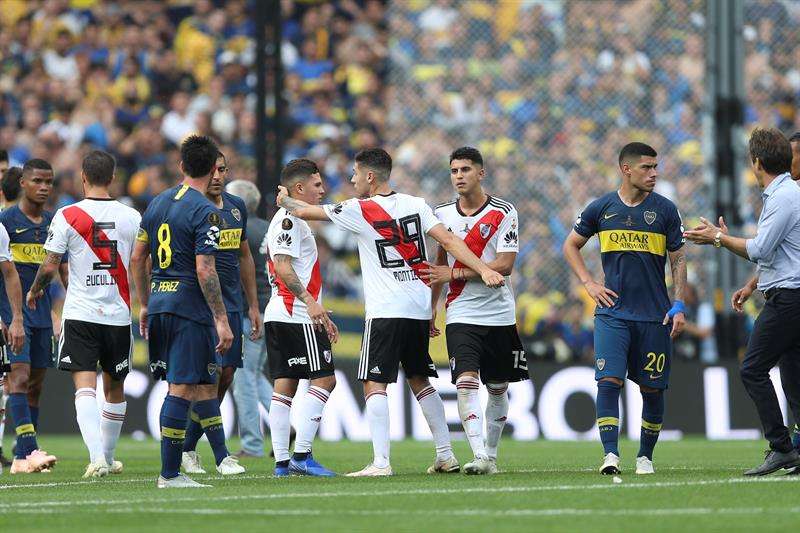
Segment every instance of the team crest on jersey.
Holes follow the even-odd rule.
[[[281,225],[282,229],[287,231],[292,229],[293,225],[293,223],[289,218],[285,218],[282,222]]]
[[[220,216],[218,213],[214,212],[208,215],[208,221],[212,226],[220,226],[222,221]]]
[[[644,214],[644,219],[647,224],[650,225],[656,220],[656,213],[652,211],[645,211]]]
[[[39,242],[41,233],[40,232],[40,228],[35,228],[34,231],[34,240]]]
[[[332,354],[331,350],[325,350],[323,353],[324,358],[326,362],[326,363],[330,363],[332,359]]]
[[[207,366],[207,371],[210,376],[213,376],[217,371],[218,367],[216,363],[209,363]]]
[[[492,228],[491,224],[483,223],[481,225],[480,223],[479,231],[482,238],[486,239],[490,235],[491,229]]]
[[[605,365],[605,359],[603,358],[598,358],[596,362],[597,369],[601,371],[604,369]]]
[[[627,218],[623,224],[628,227],[632,227],[634,224],[634,223],[631,216],[630,214]]]
[[[233,208],[231,211],[232,216],[238,221],[241,221],[242,217],[241,216],[241,211],[237,208]]]

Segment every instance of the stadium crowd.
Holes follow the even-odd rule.
[[[520,328],[531,353],[564,361],[591,357],[591,303],[572,280],[560,256],[560,246],[582,206],[618,183],[615,159],[620,146],[635,137],[656,146],[660,153],[661,192],[676,201],[690,224],[694,215],[713,213],[705,136],[705,2],[701,0],[593,1],[590,11],[583,2],[414,0],[386,3],[376,0],[283,0],[283,57],[289,117],[285,158],[309,157],[320,164],[333,200],[352,195],[349,179],[353,154],[364,147],[385,145],[396,159],[394,178],[398,189],[428,197],[432,205],[451,197],[446,155],[458,145],[476,145],[487,159],[488,191],[515,203],[522,219],[521,248],[515,276]],[[140,209],[177,179],[177,144],[189,133],[209,134],[219,140],[233,170],[232,178],[254,179],[254,27],[251,0],[185,1],[6,0],[0,13],[0,149],[8,150],[11,166],[38,156],[52,162],[58,180],[54,208],[80,198],[79,165],[84,154],[93,147],[109,150],[119,161],[116,195]],[[800,51],[781,45],[798,39],[800,10],[777,0],[747,0],[746,37],[747,122],[775,124],[786,130],[799,129]],[[346,274],[357,265],[346,238],[326,227],[330,295],[359,298],[358,286]],[[703,251],[689,247],[690,279],[697,290],[697,307],[710,299]],[[747,223],[757,219],[758,194],[748,192]],[[707,360],[717,357],[706,342]]]

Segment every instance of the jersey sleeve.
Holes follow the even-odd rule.
[[[325,212],[334,224],[345,230],[357,233],[362,229],[364,220],[362,212],[357,199],[350,199],[337,204],[327,204],[322,206]]]
[[[195,227],[194,241],[195,255],[215,255],[220,241],[220,228],[222,220],[220,213],[211,204],[202,206],[198,211],[196,219],[198,222]]]
[[[666,233],[667,248],[670,252],[674,252],[681,248],[685,244],[684,229],[681,217],[677,208],[674,204],[671,205],[667,224]]]
[[[596,200],[592,202],[585,208],[576,221],[573,227],[574,231],[585,238],[589,238],[598,232],[600,211],[600,203]]]
[[[419,209],[421,223],[423,232],[427,234],[428,232],[436,226],[442,223],[428,204],[422,201],[420,211]]]
[[[515,253],[519,251],[519,239],[518,216],[516,209],[512,209],[504,218],[501,222],[497,232],[498,239],[496,252],[500,253],[505,252],[513,252]]]
[[[242,227],[241,242],[247,241],[247,229],[248,217],[249,215],[246,206],[242,200],[240,209],[242,220]]]
[[[43,248],[49,252],[65,255],[68,248],[68,225],[61,210],[58,210],[51,221],[48,230],[48,235]]]
[[[267,246],[269,251],[270,257],[274,259],[275,255],[287,255],[294,258],[300,258],[300,245],[302,238],[300,225],[297,221],[287,216],[280,221],[280,229],[275,228],[276,231],[268,232],[266,239],[268,240]]]
[[[4,226],[0,223],[0,262],[7,261],[12,261],[12,257],[10,249],[10,238],[8,233]]]

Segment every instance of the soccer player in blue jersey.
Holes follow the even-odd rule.
[[[635,142],[623,147],[618,158],[623,181],[619,190],[604,195],[589,204],[577,220],[563,247],[564,257],[596,304],[594,337],[597,392],[597,421],[605,456],[599,471],[603,474],[620,474],[620,455],[618,449],[620,392],[626,377],[639,385],[643,401],[640,446],[636,461],[636,474],[653,474],[652,455],[663,423],[664,392],[668,385],[673,338],[681,332],[685,323],[683,296],[687,275],[684,253],[681,249],[684,242],[681,218],[674,203],[653,191],[658,177],[656,151],[646,144]],[[594,234],[598,235],[605,282],[595,281],[582,258],[581,249]],[[669,256],[674,288],[674,301],[670,304],[664,274],[667,255]]]
[[[222,294],[233,336],[233,344],[225,354],[216,354],[219,367],[218,400],[221,404],[232,382],[236,369],[243,366],[244,341],[242,307],[242,287],[244,285],[248,304],[248,316],[252,325],[251,331],[247,332],[252,341],[261,338],[262,320],[256,290],[255,265],[247,240],[247,210],[243,199],[224,191],[225,181],[230,170],[225,157],[221,152],[216,160],[216,169],[205,195],[220,212],[222,219],[219,248],[216,254],[216,266],[221,285]],[[186,474],[205,474],[196,450],[197,443],[204,432],[199,417],[194,411],[190,411],[190,419],[183,448],[182,467]],[[244,469],[234,457],[228,455],[226,446],[213,449],[218,472],[224,475],[230,475],[244,473]]]
[[[140,332],[148,340],[151,371],[155,379],[167,379],[169,390],[160,414],[162,470],[156,485],[160,488],[182,488],[204,486],[179,473],[189,409],[192,401],[203,428],[213,447],[224,446],[224,434],[217,395],[217,365],[215,352],[224,353],[230,349],[233,339],[226,312],[215,261],[222,222],[221,214],[204,196],[216,167],[218,148],[210,138],[192,135],[182,143],[180,169],[184,177],[182,183],[159,194],[149,205],[144,214],[131,263],[137,291],[142,307],[140,314]],[[152,262],[152,273],[146,271],[148,256]]]
[[[39,400],[47,368],[54,366],[54,343],[51,313],[52,302],[50,292],[46,290],[36,310],[24,307],[21,314],[25,333],[25,340],[22,349],[8,354],[11,364],[11,371],[8,378],[9,392],[8,408],[13,418],[17,436],[17,444],[11,473],[30,473],[48,469],[55,464],[56,458],[38,449],[36,434],[38,427]],[[49,163],[41,159],[32,159],[24,165],[20,181],[21,195],[18,204],[0,213],[0,221],[9,234],[11,255],[19,276],[23,294],[28,291],[46,255],[43,246],[47,237],[52,214],[44,209],[53,187],[53,169]],[[19,314],[13,312],[5,299],[0,299],[0,313],[4,323],[9,324],[18,319]],[[67,280],[67,266],[65,256],[61,261],[60,269],[61,279],[66,287]]]

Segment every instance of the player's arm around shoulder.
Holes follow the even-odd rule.
[[[301,219],[305,220],[332,221],[324,208],[320,206],[313,206],[301,200],[296,199],[289,196],[288,191],[284,186],[279,186],[276,201],[277,205],[285,209],[294,216]]]

